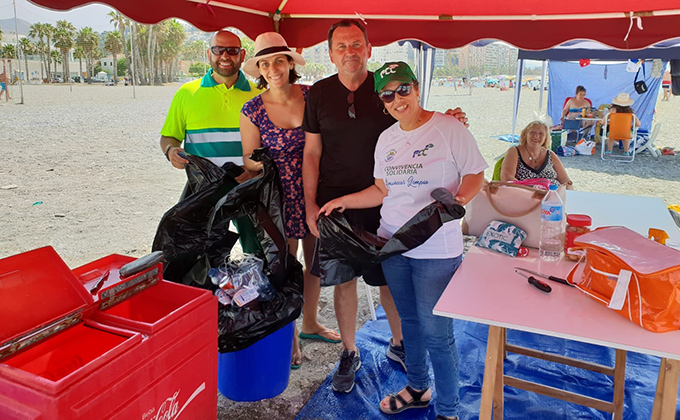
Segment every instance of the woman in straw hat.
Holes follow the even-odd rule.
[[[440,188],[449,189],[458,204],[464,205],[476,195],[482,185],[486,164],[471,133],[454,117],[426,110],[420,106],[418,81],[410,68],[405,62],[389,62],[374,72],[374,88],[384,105],[384,112],[393,116],[398,121],[381,133],[376,147],[374,168],[375,184],[361,191],[337,198],[326,203],[319,211],[328,215],[334,210],[369,208],[382,204],[378,235],[389,238],[421,209],[432,202],[431,193]],[[453,222],[445,224],[423,244],[401,255],[394,255],[381,263],[385,277],[400,316],[406,357],[407,384],[404,388],[383,398],[379,407],[384,414],[396,414],[408,409],[426,408],[432,400],[427,353],[430,357],[437,393],[434,402],[438,420],[458,419],[460,399],[459,390],[458,356],[451,319],[434,315],[432,309],[462,261],[463,241],[460,224]]]
[[[610,107],[609,108],[609,113],[626,113],[633,114],[633,118],[635,122],[636,127],[640,126],[640,121],[634,114],[632,107],[631,107],[634,102],[627,92],[621,92],[613,99]],[[629,148],[630,144],[630,140],[622,140],[624,152],[623,156],[630,156]],[[604,154],[611,154],[615,140],[608,139],[607,149]]]
[[[317,310],[320,293],[320,283],[318,278],[310,274],[315,238],[310,234],[305,222],[305,211],[302,184],[302,163],[305,135],[301,128],[309,86],[294,83],[301,77],[295,70],[295,65],[305,65],[305,60],[301,55],[289,49],[283,37],[276,32],[266,32],[256,38],[254,46],[255,55],[245,63],[243,70],[249,75],[258,79],[258,87],[268,89],[243,106],[240,121],[240,129],[246,169],[257,171],[262,170],[262,164],[249,158],[254,149],[268,146],[270,155],[277,165],[284,195],[285,232],[288,239],[290,253],[295,256],[301,238],[305,263],[303,320],[300,335],[335,343],[340,342],[340,334],[321,325],[317,318]],[[295,336],[291,366],[295,370],[301,366],[301,352],[298,340]]]

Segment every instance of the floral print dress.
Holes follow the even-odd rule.
[[[283,190],[285,227],[285,233],[288,238],[299,239],[304,238],[308,232],[305,220],[305,210],[302,181],[302,163],[305,140],[305,134],[301,127],[290,129],[283,129],[273,124],[268,115],[260,95],[243,105],[242,112],[260,130],[261,146],[269,148],[269,154],[277,166]],[[305,85],[299,85],[306,101],[310,87]]]

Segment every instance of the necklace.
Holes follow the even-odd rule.
[[[422,122],[426,115],[426,111],[421,109],[418,114],[413,128],[407,131],[402,128],[402,134],[406,140],[405,147],[411,147],[411,140],[414,136],[413,132],[418,128],[423,125]]]
[[[529,151],[529,149],[525,147],[525,149],[529,158],[529,161],[535,161],[540,157],[541,153],[540,149],[538,155],[536,158],[533,157]]]
[[[411,146],[411,140],[413,136],[411,135],[413,134],[406,134],[409,132],[406,132],[402,131],[403,135],[406,140],[405,147],[407,148]]]

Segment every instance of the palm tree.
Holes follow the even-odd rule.
[[[183,26],[176,20],[173,19],[165,21],[161,24],[163,37],[159,39],[159,54],[161,61],[165,63],[166,72],[164,74],[164,82],[169,82],[173,80],[173,69],[177,59],[182,50],[182,45],[186,36]]]
[[[35,48],[34,44],[30,40],[29,38],[25,37],[20,39],[19,45],[20,49],[23,54],[24,59],[25,63],[25,69],[24,82],[29,83],[28,57],[28,55],[34,54]]]
[[[127,46],[126,34],[126,30],[130,25],[130,21],[123,15],[118,12],[111,11],[107,15],[111,17],[110,21],[114,26],[121,34],[123,49],[123,53],[126,60],[127,66],[127,74],[131,77],[130,63],[130,59]]]
[[[101,67],[101,59],[105,57],[105,53],[104,52],[101,48],[97,47],[93,49],[91,57],[92,63],[93,73],[96,78],[95,68],[95,64],[99,64]]]
[[[170,33],[170,21],[164,21],[155,26],[154,35],[154,58],[153,62],[154,68],[154,77],[157,84],[162,84],[167,77],[166,71],[163,68],[165,61],[163,53],[162,45],[168,41]]]
[[[155,41],[157,36],[154,32],[154,25],[148,25],[147,49],[148,69],[149,85],[155,85],[154,64],[154,58],[156,43]]]
[[[45,35],[46,41],[46,53],[47,75],[48,83],[51,83],[52,79],[51,72],[51,39],[54,32],[54,28],[51,24],[45,23],[47,24],[43,24],[43,30]],[[54,69],[56,74],[56,67],[55,69]]]
[[[134,68],[133,76],[134,84],[141,84],[142,80],[141,73],[142,75],[142,71],[140,67],[141,61],[141,56],[139,48],[140,40],[139,31],[139,25],[134,21],[131,25],[131,47],[133,51],[131,52],[132,59],[131,63]]]
[[[206,50],[207,48],[205,42],[201,40],[196,40],[185,43],[182,48],[182,59],[191,61],[192,65],[197,61],[200,61],[203,65],[205,62],[204,57],[206,54]],[[204,68],[204,72],[208,70]]]
[[[123,48],[123,42],[121,34],[119,31],[107,32],[105,40],[104,49],[112,54],[113,58],[114,69],[113,80],[116,86],[118,82],[118,68],[117,66],[118,54],[120,54]]]
[[[92,83],[93,71],[94,64],[93,61],[93,51],[99,44],[99,35],[90,27],[85,27],[80,30],[77,35],[76,40],[77,45],[81,47],[85,56],[88,78],[88,83]]]
[[[6,44],[0,51],[1,52],[0,56],[6,59],[9,65],[9,81],[14,82],[14,76],[12,68],[12,59],[16,58],[16,51],[14,45],[10,44]]]
[[[44,24],[39,22],[30,26],[29,35],[31,38],[39,40],[36,46],[36,50],[39,54],[41,65],[41,80],[44,80],[44,70],[43,70],[45,55],[45,42],[44,44],[45,33]]]
[[[203,56],[206,52],[206,46],[203,41],[199,40],[193,40],[185,43],[182,48],[182,56],[184,60],[198,61],[202,60]]]
[[[54,33],[54,45],[60,50],[62,57],[62,71],[64,84],[65,83],[69,82],[70,78],[69,55],[70,50],[74,47],[74,39],[76,32],[75,26],[71,23],[65,20],[57,21]]]
[[[55,77],[56,75],[57,64],[61,63],[61,58],[62,56],[60,52],[55,50],[51,50],[53,51],[50,51],[50,57],[51,61],[54,63]],[[65,82],[68,76],[64,76],[62,82]]]
[[[84,51],[83,51],[82,47],[78,46],[77,45],[74,49],[74,54],[73,52],[74,59],[78,59],[79,61],[79,80],[81,84],[83,81],[83,76],[82,61],[85,57]]]

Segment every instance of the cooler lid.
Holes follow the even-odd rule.
[[[158,283],[162,278],[162,267],[157,260],[150,260],[148,264],[140,266],[140,270],[130,274],[126,277],[121,277],[121,272],[125,273],[125,267],[129,267],[131,263],[136,262],[144,263],[146,256],[139,259],[133,257],[116,254],[112,254],[76,268],[72,272],[91,295],[98,307],[102,310],[121,302],[144,289]]]
[[[78,281],[76,277],[52,247],[48,246],[9,257],[0,260],[0,321],[0,349],[6,343],[67,317],[93,303],[91,297]]]

